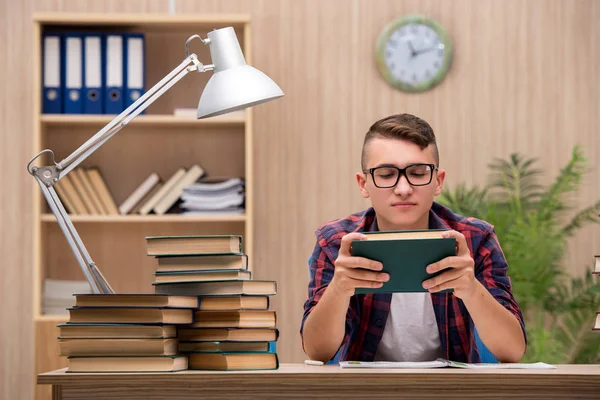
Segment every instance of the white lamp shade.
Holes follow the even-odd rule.
[[[284,94],[277,84],[266,75],[260,71],[246,64],[239,66],[216,72],[210,79],[203,92],[200,99],[197,111],[197,119],[207,118],[231,112],[249,107],[269,101],[283,96]]]
[[[216,116],[259,104],[283,96],[282,90],[267,76],[259,70],[247,65],[235,33],[232,27],[213,30],[208,33],[208,38],[211,56],[214,68],[214,74],[207,84],[201,96],[197,111],[197,119]]]

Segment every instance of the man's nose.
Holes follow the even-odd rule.
[[[405,196],[412,193],[413,188],[412,187],[409,183],[405,175],[406,174],[401,174],[399,179],[395,187],[394,188],[394,192],[398,195]]]

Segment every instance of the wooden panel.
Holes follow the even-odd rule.
[[[56,325],[65,321],[55,320],[45,321],[35,321],[35,344],[36,348],[35,359],[35,364],[36,374],[42,373],[49,369],[57,369],[67,367],[68,363],[67,358],[59,356],[60,352],[60,347],[57,338],[59,335],[59,329]],[[51,386],[41,385],[36,385],[35,390],[35,397],[39,399],[42,398],[51,398],[52,391]]]
[[[483,183],[487,177],[486,165],[495,156],[505,157],[516,150],[540,158],[539,166],[548,172],[547,182],[567,160],[571,146],[580,142],[591,163],[582,192],[572,200],[575,206],[584,206],[600,198],[600,140],[596,130],[599,125],[600,52],[600,3],[593,0],[453,0],[378,0],[376,7],[370,0],[228,0],[177,0],[176,14],[217,13],[249,13],[252,21],[252,64],[271,76],[287,94],[283,99],[257,107],[254,114],[255,184],[255,254],[252,260],[257,277],[278,280],[281,292],[273,299],[282,333],[278,348],[282,362],[304,360],[298,333],[308,277],[307,260],[315,243],[313,232],[321,223],[362,209],[366,204],[356,192],[353,174],[357,171],[363,134],[374,120],[394,112],[412,112],[430,121],[438,136],[442,165],[448,171],[449,183]],[[3,189],[0,204],[2,227],[0,242],[5,259],[0,265],[1,299],[19,304],[23,312],[1,309],[0,319],[17,328],[1,336],[2,371],[11,368],[13,375],[1,373],[0,396],[7,398],[28,398],[31,388],[23,386],[32,372],[31,328],[32,202],[39,197],[23,167],[33,154],[31,113],[36,104],[27,88],[32,88],[31,52],[23,51],[32,42],[30,26],[32,11],[101,12],[168,12],[170,3],[162,0],[102,1],[30,1],[0,3],[1,36],[12,39],[0,43],[0,76],[11,76],[4,84],[0,102],[0,155],[4,162]],[[387,86],[378,75],[373,56],[375,39],[383,25],[398,16],[415,12],[430,15],[448,28],[455,45],[455,60],[449,76],[439,87],[425,94],[405,95]],[[600,252],[600,233],[597,226],[584,229],[571,242],[568,264],[574,274],[581,274],[583,266],[592,264],[592,254]]]
[[[32,47],[32,27],[30,19],[34,6],[33,0],[25,0],[21,2],[0,1],[0,69],[1,84],[0,97],[0,158],[3,170],[0,180],[0,249],[0,320],[2,324],[0,331],[0,399],[32,399],[34,387],[34,336],[32,316],[32,281],[33,245],[33,182],[25,169],[26,162],[31,158],[33,122],[31,116],[33,98],[31,90],[31,66],[34,61]]]

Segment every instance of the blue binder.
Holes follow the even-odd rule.
[[[73,33],[65,33],[63,36],[63,53],[64,57],[63,74],[64,79],[63,94],[64,113],[69,114],[81,114],[83,110],[83,38],[81,34]]]
[[[83,114],[102,114],[104,106],[103,101],[103,71],[104,67],[103,54],[103,42],[101,34],[94,34],[90,33],[83,36]]]
[[[125,101],[124,108],[127,108],[143,95],[144,91],[145,73],[145,56],[144,35],[140,33],[130,33],[123,36],[125,39],[124,45],[125,53],[124,63],[125,69],[124,79],[125,85]]]
[[[42,112],[48,114],[60,114],[63,110],[62,106],[61,65],[62,58],[61,55],[61,35],[58,33],[44,33],[42,36]]]
[[[105,35],[104,56],[105,63],[104,76],[104,114],[120,114],[124,108],[124,101],[123,97],[124,81],[123,77],[124,73],[124,52],[123,35],[110,33]]]

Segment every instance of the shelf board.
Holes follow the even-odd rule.
[[[193,215],[170,214],[162,215],[70,215],[70,218],[73,223],[169,223],[208,222],[246,222],[246,214],[215,214]],[[41,220],[44,222],[56,222],[56,218],[52,213],[42,214]]]
[[[171,126],[175,125],[182,126],[242,126],[246,123],[244,116],[235,115],[231,116],[224,115],[207,119],[203,119],[199,120],[192,117],[186,117],[170,115],[141,115],[130,121],[128,125],[141,126]],[[114,119],[115,115],[93,115],[61,114],[43,114],[40,121],[45,125],[49,126],[53,125],[68,126],[73,126],[106,125]]]
[[[34,21],[41,24],[52,25],[93,26],[122,26],[124,25],[136,27],[140,26],[167,28],[171,27],[177,29],[188,28],[197,30],[202,28],[211,29],[216,25],[222,26],[229,25],[242,25],[250,22],[250,17],[246,14],[180,14],[150,13],[74,13],[52,12],[34,13]]]
[[[34,317],[34,321],[48,321],[65,322],[69,319],[69,315],[59,315],[43,314],[41,315],[37,315]]]

